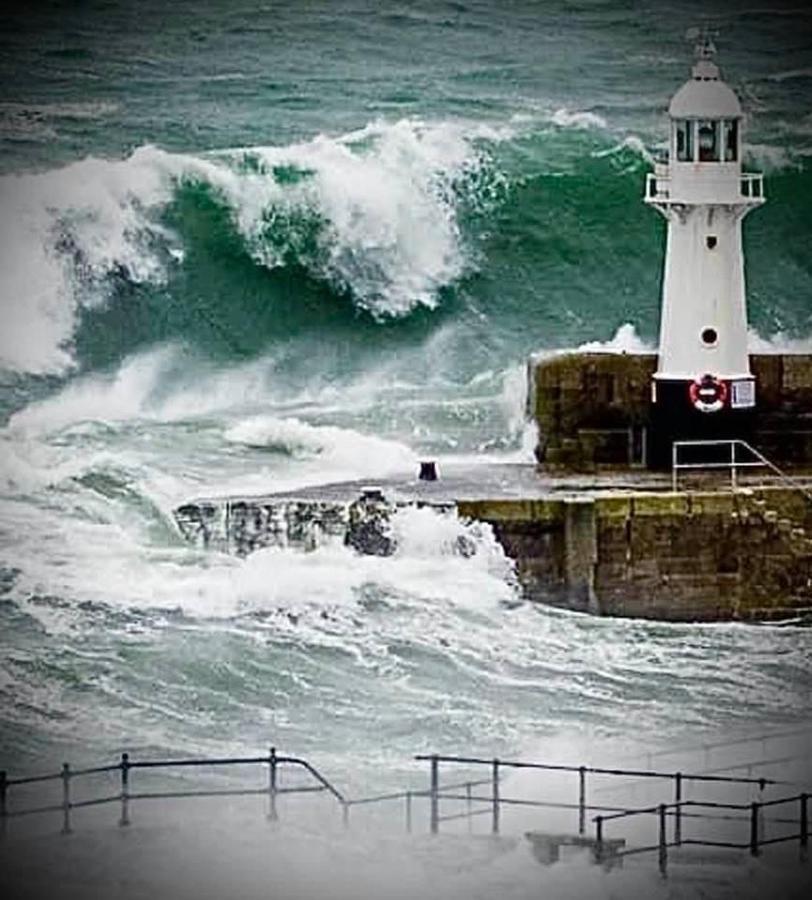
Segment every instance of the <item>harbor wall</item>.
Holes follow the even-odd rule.
[[[529,599],[600,615],[635,617],[673,621],[782,620],[809,615],[812,610],[812,501],[792,488],[765,488],[725,492],[654,493],[632,492],[623,494],[530,501],[512,500],[459,502],[460,516],[490,523],[506,554],[515,560],[520,583]]]
[[[812,612],[812,496],[792,486],[675,492],[636,489],[572,492],[535,498],[472,499],[434,505],[439,513],[488,524],[508,557],[515,562],[517,577],[527,599],[598,615],[633,617],[675,621],[770,620],[808,617]],[[267,547],[284,547],[301,552],[310,552],[326,540],[339,540],[363,554],[389,555],[397,550],[387,523],[398,507],[415,505],[419,501],[377,502],[370,506],[367,501],[327,502],[320,500],[261,497],[253,499],[202,501],[184,505],[174,513],[183,538],[203,548],[245,555]]]
[[[602,466],[617,467],[646,466],[651,442],[651,383],[657,362],[656,354],[570,353],[532,359],[529,364],[528,413],[538,426],[537,461],[552,470],[591,471]],[[753,354],[750,365],[757,382],[757,404],[748,440],[769,459],[783,467],[812,467],[812,356],[797,354]]]

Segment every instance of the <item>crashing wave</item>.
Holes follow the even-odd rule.
[[[461,203],[476,194],[488,174],[479,139],[499,140],[504,133],[483,127],[404,120],[392,124],[379,122],[339,137],[321,135],[308,142],[282,147],[257,147],[198,156],[170,153],[151,146],[140,147],[126,160],[87,159],[55,171],[0,178],[0,298],[8,314],[0,343],[0,367],[35,373],[61,373],[73,366],[71,343],[82,308],[106,302],[115,283],[162,285],[184,257],[183,237],[174,233],[162,222],[168,208],[188,187],[203,186],[223,205],[245,249],[255,263],[270,270],[294,263],[333,289],[349,294],[356,305],[376,317],[403,316],[419,306],[436,306],[439,290],[461,276],[469,262],[457,219]]]

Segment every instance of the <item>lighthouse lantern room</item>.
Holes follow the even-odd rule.
[[[696,46],[696,58],[691,77],[672,98],[669,109],[670,131],[668,162],[657,164],[647,179],[645,201],[659,211],[667,220],[667,238],[663,277],[658,363],[652,386],[652,450],[666,462],[673,440],[746,437],[756,398],[756,384],[749,365],[741,221],[750,210],[764,202],[761,174],[742,173],[742,109],[737,95],[721,78],[711,38],[703,34]]]

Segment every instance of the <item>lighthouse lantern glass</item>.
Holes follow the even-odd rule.
[[[677,160],[681,162],[692,162],[694,155],[693,147],[694,143],[693,137],[694,123],[690,120],[677,120],[675,123],[676,137],[676,152]]]
[[[716,120],[702,120],[698,122],[698,147],[699,155],[698,157],[700,162],[714,162],[719,161],[719,149],[718,130],[719,122]]]
[[[734,119],[728,119],[722,121],[722,128],[723,136],[722,143],[724,150],[724,162],[735,162],[738,158],[738,122]]]

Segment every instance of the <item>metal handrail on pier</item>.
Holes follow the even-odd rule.
[[[437,835],[441,822],[468,820],[470,832],[473,818],[489,814],[492,834],[500,835],[502,811],[508,807],[567,810],[577,812],[579,840],[592,848],[596,861],[649,851],[658,851],[661,871],[665,874],[669,847],[685,845],[747,849],[756,856],[765,845],[798,840],[804,857],[808,846],[808,793],[768,800],[762,798],[765,788],[783,783],[772,779],[713,774],[614,768],[431,754],[414,757],[430,764],[428,789],[404,791],[351,799],[304,758],[279,755],[273,746],[267,755],[242,757],[168,760],[134,760],[125,752],[116,764],[73,770],[67,762],[58,773],[8,779],[6,772],[0,772],[0,835],[5,835],[9,818],[40,813],[62,813],[62,833],[71,832],[73,810],[112,803],[120,804],[119,827],[130,825],[130,805],[133,801],[199,797],[268,796],[269,820],[276,820],[278,796],[326,792],[340,805],[344,826],[349,826],[349,809],[405,799],[407,833],[412,831],[412,804],[416,797],[429,800],[429,832]],[[132,791],[131,776],[133,770],[249,766],[267,766],[268,784],[259,788],[223,788],[196,790]],[[673,801],[643,808],[589,804],[587,797],[588,777],[595,775],[617,778],[666,780],[673,783]],[[577,801],[571,802],[504,796],[501,783],[508,770],[533,770],[577,774]],[[605,840],[604,824],[654,814],[660,818],[659,839],[656,844],[624,849],[620,840]],[[739,843],[684,837],[683,822],[697,820],[750,821],[749,842]],[[683,787],[687,783],[755,786],[759,790],[758,801],[734,804],[683,798]],[[8,804],[8,792],[23,785],[61,782],[61,802],[10,810]],[[79,800],[72,796],[73,780],[99,774],[119,774],[120,790],[111,795]],[[769,822],[791,827],[791,832],[765,838],[763,809],[794,804],[798,812],[797,818],[771,818]],[[488,777],[440,785],[440,765],[488,768]],[[314,783],[283,787],[278,782],[279,768],[288,766],[307,773]],[[466,802],[465,811],[440,815],[440,802]],[[594,813],[595,839],[586,836],[587,815]],[[670,840],[665,826],[669,816],[674,823]],[[474,787],[490,786],[490,790],[475,794]]]
[[[623,849],[611,849],[615,859],[634,854],[657,851],[661,876],[667,876],[668,848],[688,846],[711,847],[749,851],[751,856],[758,857],[765,846],[798,841],[802,862],[806,859],[809,841],[809,794],[801,793],[768,801],[755,801],[748,804],[737,804],[689,800],[618,812],[594,817],[596,857],[600,862],[607,849],[604,827],[606,822],[624,820],[634,817],[656,815],[658,819],[658,840],[656,844]],[[728,820],[744,821],[748,823],[748,840],[743,842],[685,838],[678,832],[676,823],[688,815],[683,811],[690,808],[746,812],[746,816],[724,817]],[[798,810],[798,818],[775,820],[798,827],[797,831],[767,838],[763,836],[763,809],[795,804]],[[674,838],[669,842],[667,834],[667,816],[674,816]],[[709,818],[704,815],[694,817]]]
[[[680,471],[729,470],[731,488],[735,490],[739,485],[739,473],[758,468],[768,470],[786,486],[800,493],[812,504],[812,492],[801,482],[781,469],[760,452],[745,441],[738,439],[675,441],[672,446],[672,490],[675,494],[678,490],[678,477]],[[698,449],[727,448],[726,458],[694,462],[680,462],[680,451],[686,448]],[[751,457],[743,460],[737,456],[737,450],[742,450]]]
[[[119,762],[110,765],[73,770],[68,763],[64,763],[59,773],[9,779],[5,771],[0,771],[0,834],[4,834],[9,818],[48,812],[61,812],[63,818],[62,833],[71,832],[71,812],[76,809],[119,802],[120,806],[119,826],[130,825],[130,803],[135,800],[158,800],[196,797],[267,796],[269,803],[268,817],[272,820],[277,820],[277,796],[284,794],[297,794],[327,792],[339,803],[346,824],[350,804],[337,788],[306,760],[297,757],[279,756],[273,746],[267,756],[158,760],[133,760],[127,752],[122,753]],[[268,787],[167,791],[133,792],[131,788],[131,774],[134,770],[249,766],[260,765],[268,767]],[[9,810],[8,805],[9,788],[55,781],[62,782],[62,798],[60,803]],[[71,790],[75,779],[87,776],[118,772],[120,779],[120,790],[116,793],[86,800],[74,800]],[[278,770],[283,765],[305,770],[317,784],[281,788],[278,783]]]
[[[417,761],[427,761],[430,765],[430,785],[427,793],[430,800],[430,833],[438,833],[440,822],[447,818],[459,818],[459,816],[447,817],[440,816],[440,800],[467,800],[489,804],[491,815],[491,832],[498,835],[500,828],[501,807],[513,805],[578,811],[578,834],[583,836],[586,831],[586,821],[588,812],[623,812],[626,808],[594,805],[587,802],[587,775],[594,775],[638,779],[656,779],[672,781],[675,803],[682,802],[684,785],[689,782],[756,786],[761,793],[769,786],[782,783],[772,779],[698,773],[580,766],[470,757],[432,755],[416,755]],[[504,797],[500,790],[500,780],[504,770],[534,770],[578,774],[578,794],[576,803],[541,801]],[[471,797],[447,794],[440,789],[439,768],[441,763],[471,766],[488,766],[491,771],[491,795]],[[675,825],[678,834],[680,826],[678,819]]]

